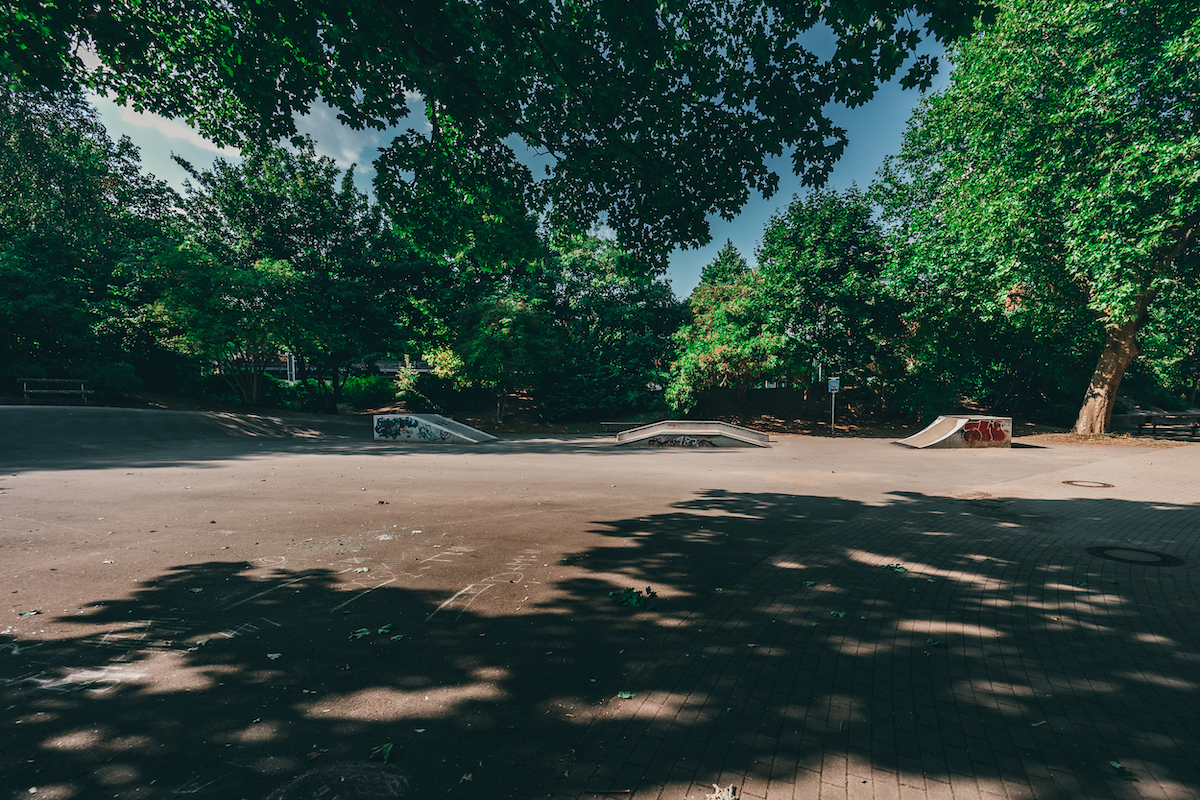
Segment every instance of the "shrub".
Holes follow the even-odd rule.
[[[143,383],[136,373],[132,365],[122,362],[112,362],[95,367],[91,371],[91,379],[97,389],[112,392],[125,392],[138,391],[143,387]]]
[[[363,377],[349,377],[342,391],[342,400],[354,407],[362,409],[392,404],[396,399],[396,387],[391,379],[383,375],[372,375]]]

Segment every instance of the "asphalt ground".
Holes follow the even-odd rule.
[[[298,419],[167,411],[9,406],[0,410],[0,591],[10,600],[0,624],[0,797],[93,798],[506,797],[763,798],[1192,798],[1200,795],[1199,451],[1051,445],[994,450],[911,451],[886,440],[779,436],[770,449],[626,450],[609,437],[512,437],[482,446],[374,443],[368,419]]]

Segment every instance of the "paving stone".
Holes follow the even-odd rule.
[[[916,493],[899,502],[884,502],[822,529],[821,522],[734,581],[671,634],[689,658],[644,666],[665,691],[695,697],[666,722],[697,767],[693,788],[732,781],[754,800],[967,800],[1195,798],[1200,780],[1195,732],[1200,726],[1200,701],[1190,688],[1200,670],[1200,631],[1185,622],[1200,604],[1200,571],[1123,564],[1089,555],[1085,549],[1098,541],[1145,549],[1163,548],[1200,561],[1199,482],[1176,479],[1200,466],[1200,449],[1151,455],[1088,451],[1075,466],[1032,473],[979,490],[998,499],[984,503]],[[1061,483],[1082,474],[1108,476],[1120,489],[1101,497]],[[1105,772],[1114,752],[1143,767],[1137,786]],[[1142,472],[1154,458],[1168,465],[1152,479]],[[910,571],[899,574],[881,567],[899,561]]]

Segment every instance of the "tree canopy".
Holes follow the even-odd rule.
[[[131,265],[158,250],[171,225],[176,196],[166,185],[142,173],[138,151],[128,139],[112,141],[81,94],[72,91],[52,97],[33,96],[0,88],[0,374],[15,377],[85,369],[89,377],[109,363],[127,363],[135,332],[136,299],[128,296],[125,274]]]
[[[762,301],[772,328],[788,335],[794,375],[811,374],[817,364],[824,375],[839,375],[861,387],[878,382],[879,375],[893,371],[890,365],[899,335],[898,310],[883,289],[881,279],[888,255],[882,232],[873,218],[873,209],[865,196],[854,187],[843,193],[819,191],[793,201],[768,222],[757,256]]]
[[[216,4],[188,0],[93,2],[66,0],[56,3],[9,3],[0,33],[0,67],[11,82],[27,88],[92,87],[131,105],[186,119],[215,141],[229,144],[296,135],[295,119],[319,98],[337,109],[343,122],[356,128],[397,126],[409,114],[409,101],[421,97],[432,111],[453,120],[466,134],[462,141],[498,148],[514,136],[551,159],[546,175],[534,187],[556,226],[586,227],[605,217],[626,244],[638,247],[704,243],[708,237],[707,214],[736,215],[754,190],[769,196],[779,183],[767,160],[787,153],[806,184],[821,184],[844,149],[846,137],[825,112],[829,102],[859,104],[902,69],[905,85],[928,85],[937,60],[913,55],[922,38],[950,41],[969,32],[983,0],[840,0],[833,2],[588,0],[567,4],[546,0],[441,3],[242,0]],[[806,35],[832,34],[836,45],[828,57],[818,56]],[[98,57],[99,65],[85,66],[84,49]]]
[[[174,317],[189,320],[191,330],[201,332],[207,319],[215,328],[199,335],[199,341],[215,341],[209,355],[234,364],[220,355],[230,346],[229,334],[252,333],[237,354],[291,352],[297,359],[301,379],[314,378],[326,408],[334,409],[352,364],[383,355],[412,325],[413,276],[428,267],[405,241],[395,239],[379,208],[354,186],[352,169],[343,173],[329,157],[317,157],[312,141],[302,140],[293,148],[264,145],[251,150],[240,164],[217,159],[210,170],[199,170],[182,161],[193,177],[184,206],[192,239],[207,255],[202,260],[167,261],[162,279],[165,287],[213,280],[217,301],[183,287],[168,292],[181,310]],[[193,279],[173,274],[180,264],[200,264]],[[253,358],[245,364],[260,372],[266,365]],[[219,314],[213,303],[227,305]],[[259,398],[256,391],[250,392],[254,404]],[[215,277],[204,278],[205,268]]]
[[[890,165],[883,191],[908,259],[902,268],[915,281],[950,287],[981,282],[972,277],[986,272],[996,313],[1016,317],[1042,306],[1041,318],[1062,316],[1066,330],[1079,310],[1090,313],[1102,347],[1075,426],[1078,432],[1106,431],[1123,373],[1137,353],[1136,335],[1165,282],[1197,267],[1195,241],[1200,228],[1200,129],[1195,125],[1200,106],[1194,66],[1200,61],[1200,7],[1188,3],[1031,0],[1007,0],[996,22],[954,48],[951,87],[928,101],[913,118],[900,157]]]
[[[863,194],[854,188],[842,193],[822,190],[794,200],[768,222],[753,270],[729,243],[703,271],[701,283],[689,299],[693,319],[676,334],[678,351],[666,397],[674,407],[686,410],[696,404],[700,390],[712,386],[733,387],[741,393],[755,384],[771,379],[808,383],[819,375],[842,375],[859,389],[884,390],[886,380],[900,375],[896,354],[901,336],[897,304],[886,293],[880,279],[887,257],[883,234],[872,218],[872,207]]]

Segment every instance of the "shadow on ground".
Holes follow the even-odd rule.
[[[615,587],[600,577],[559,583],[554,602],[508,614],[438,613],[445,597],[387,585],[355,599],[329,571],[251,573],[243,564],[212,562],[180,565],[126,597],[101,601],[72,615],[23,619],[46,633],[0,636],[0,697],[5,709],[0,781],[5,796],[73,797],[318,798],[339,775],[372,782],[371,796],[511,798],[575,795],[693,780],[699,786],[737,781],[747,796],[767,797],[770,784],[812,780],[858,784],[885,773],[934,797],[940,787],[971,777],[995,791],[1061,799],[1135,796],[1112,761],[1169,797],[1200,786],[1195,730],[1200,729],[1200,636],[1191,618],[1198,600],[1187,539],[1160,534],[1197,521],[1197,508],[1108,501],[965,502],[908,493],[878,507],[825,498],[715,492],[695,496],[656,516],[597,521],[598,546],[570,556],[599,575],[632,562],[655,584],[684,590],[655,609],[619,607],[607,595]],[[1090,528],[1092,544],[1118,546],[1136,529],[1144,547],[1184,556],[1186,564],[1169,569],[1090,556],[1075,532]],[[750,568],[731,575],[730,548],[774,553]]]

